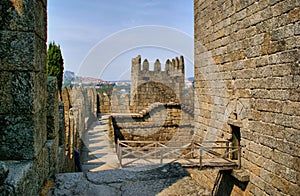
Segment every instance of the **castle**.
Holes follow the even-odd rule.
[[[266,1],[246,0],[194,0],[195,55],[194,132],[204,140],[209,139],[231,141],[233,145],[242,145],[241,170],[226,171],[214,169],[210,170],[188,170],[201,185],[210,188],[214,194],[241,195],[299,195],[300,158],[299,153],[300,108],[299,29],[299,0],[272,0]],[[48,85],[45,71],[46,61],[47,13],[46,0],[2,1],[1,8],[0,51],[0,130],[1,134],[0,141],[0,194],[25,195],[37,195],[47,179],[64,169],[72,159],[72,146],[77,146],[80,139],[80,132],[70,130],[83,129],[87,126],[88,116],[93,117],[95,113],[95,93],[78,88],[68,92],[67,101],[73,104],[63,106],[55,101],[59,98],[54,80],[48,79]],[[166,106],[172,112],[178,110],[177,104],[182,102],[181,85],[183,73],[183,59],[175,59],[166,63],[165,71],[161,71],[160,63],[157,61],[153,71],[149,71],[149,65],[146,60],[141,65],[141,57],[136,57],[133,61],[132,70],[134,81],[130,102],[132,111],[138,111],[146,105],[160,111],[158,107],[148,105],[157,101],[164,102],[167,98],[175,102]],[[169,91],[162,99],[148,95],[140,97],[142,91],[152,85],[158,88],[156,92]],[[61,115],[68,114],[67,127],[72,127],[66,132],[58,119],[59,111]],[[149,81],[157,72],[160,80]],[[165,80],[163,76],[172,76],[170,80]],[[124,121],[123,128],[128,128]],[[67,158],[62,161],[59,157]],[[185,116],[190,119],[189,113]]]

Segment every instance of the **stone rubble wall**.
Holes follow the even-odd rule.
[[[299,54],[300,23],[299,0],[286,0],[280,1],[276,0],[262,1],[250,0],[246,1],[240,0],[235,1],[223,0],[219,1],[205,0],[194,0],[195,27],[195,108],[195,130],[196,134],[207,140],[232,140],[232,134],[231,125],[240,127],[242,151],[242,168],[249,173],[250,180],[243,193],[251,195],[300,195],[299,183],[300,169],[299,147],[300,113],[300,90],[299,85],[300,81]]]

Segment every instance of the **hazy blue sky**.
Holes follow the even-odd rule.
[[[48,3],[48,42],[54,41],[60,45],[65,63],[65,70],[70,70],[76,73],[86,69],[84,62],[89,56],[91,52],[109,38],[116,39],[113,36],[117,34],[124,37],[122,33],[125,29],[148,25],[165,27],[169,27],[176,31],[184,32],[191,40],[193,37],[193,0],[50,0]],[[101,57],[107,56],[105,51],[98,54],[99,59],[93,59],[93,65],[94,73],[87,73],[87,75],[108,80],[123,79],[128,79],[131,62],[131,59],[141,53],[143,59],[147,58],[150,62],[154,62],[156,58],[161,59],[163,65],[166,59],[176,56],[179,53],[173,50],[172,46],[164,47],[159,44],[153,44],[154,47],[149,47],[149,43],[144,47],[138,46],[114,55],[114,59],[108,59],[105,65],[101,64]],[[118,40],[118,42],[110,42],[110,47],[106,46],[108,51],[119,48],[123,41]],[[141,31],[134,36],[147,40],[154,38]],[[192,76],[192,58],[190,61],[186,60],[187,64],[187,75]],[[188,48],[192,51],[193,47],[190,43],[189,38],[184,38],[180,41],[188,44]],[[170,42],[176,38],[170,38],[168,34],[164,34],[164,39]],[[105,71],[99,72],[99,66],[105,66]],[[135,39],[131,35],[130,39]]]

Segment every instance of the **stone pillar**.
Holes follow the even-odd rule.
[[[46,0],[21,0],[19,1],[1,1],[0,14],[0,105],[0,156],[2,160],[32,160],[37,157],[46,141],[46,98],[46,55],[47,21]]]

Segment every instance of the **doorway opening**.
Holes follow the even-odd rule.
[[[241,128],[233,125],[231,125],[232,133],[232,147],[236,148],[240,146],[241,136],[240,129]],[[236,151],[232,153],[232,159],[237,160],[238,158],[238,151]]]

